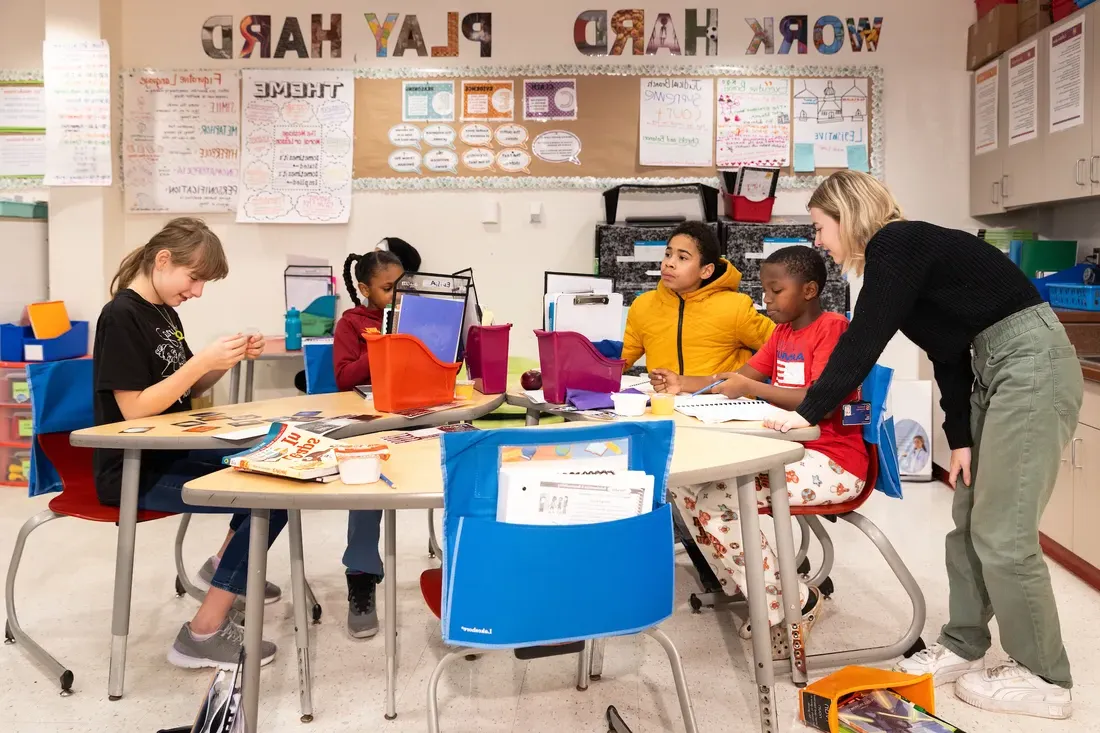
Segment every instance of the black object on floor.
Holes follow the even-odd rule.
[[[632,732],[614,706],[609,706],[606,713],[609,733],[632,733]]]

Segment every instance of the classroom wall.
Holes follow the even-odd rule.
[[[737,65],[810,65],[879,64],[885,71],[886,178],[910,216],[958,227],[974,226],[968,215],[968,77],[963,60],[973,8],[956,0],[837,0],[828,4],[755,0],[720,4],[721,54],[717,57],[584,57],[572,44],[573,22],[579,12],[601,5],[574,1],[540,5],[535,13],[528,4],[490,0],[463,6],[432,0],[378,6],[339,0],[308,4],[288,0],[152,3],[142,0],[100,0],[100,6],[117,5],[122,11],[120,62],[122,67],[184,68],[295,67],[441,65],[442,59],[378,59],[363,13],[416,12],[429,46],[445,42],[445,12],[493,12],[493,57],[480,60],[465,41],[456,65],[547,63],[727,63]],[[277,333],[282,327],[282,271],[288,254],[313,254],[340,266],[348,253],[370,250],[382,236],[402,236],[421,249],[426,267],[443,272],[473,266],[482,302],[502,320],[513,322],[514,350],[533,355],[536,347],[529,331],[539,323],[542,272],[548,269],[586,272],[592,269],[594,224],[602,218],[602,201],[597,191],[496,192],[355,193],[351,222],[345,226],[237,225],[229,214],[206,217],[226,243],[233,269],[228,282],[211,285],[202,299],[188,304],[182,315],[196,347],[224,332],[249,324]],[[285,15],[296,15],[307,24],[310,12],[343,13],[343,58],[208,60],[201,47],[200,28],[207,16],[270,13],[277,29]],[[743,18],[797,14],[884,17],[879,50],[855,54],[847,47],[834,56],[821,55],[811,46],[807,55],[745,55],[752,34]],[[159,216],[124,216],[121,235],[104,244],[104,260],[109,263],[147,239],[166,219]],[[898,378],[922,378],[920,353],[901,337],[888,348],[884,361],[898,370]],[[287,386],[291,372],[286,366],[264,365],[258,372],[258,396],[268,396]],[[804,215],[808,191],[781,193],[776,209],[778,215]],[[648,23],[663,10],[681,24],[684,8],[708,5],[671,2],[645,6]],[[479,221],[484,200],[500,202],[501,223],[487,227]],[[34,16],[30,8],[66,0],[27,0],[14,12]],[[0,30],[12,27],[12,2],[0,9]],[[542,224],[528,222],[531,203],[543,204]],[[640,204],[643,210],[678,206],[674,201]],[[0,67],[11,67],[7,50],[0,45]],[[27,23],[27,37],[43,26],[33,17]],[[106,285],[87,285],[98,294]],[[22,45],[36,47],[23,36]]]

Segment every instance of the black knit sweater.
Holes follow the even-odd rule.
[[[823,373],[796,411],[813,425],[837,408],[860,385],[894,334],[899,330],[931,358],[945,416],[944,429],[952,449],[972,446],[969,398],[974,380],[971,363],[971,342],[980,332],[1012,314],[1042,302],[1038,292],[1021,270],[996,248],[973,235],[923,222],[894,222],[880,229],[867,244],[863,284],[849,328],[836,346]]]

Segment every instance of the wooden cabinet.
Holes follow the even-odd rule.
[[[1075,470],[1073,466],[1073,447],[1072,443],[1063,451],[1058,476],[1049,502],[1041,519],[1039,531],[1067,549],[1072,549],[1074,545],[1074,486]]]
[[[1004,130],[1004,142],[999,150],[1002,158],[1002,172],[1000,193],[1004,209],[1033,205],[1047,200],[1044,177],[1035,173],[1044,169],[1044,147],[1049,126],[1048,48],[1041,35],[1033,40],[1036,59],[1034,67],[1036,76],[1035,93],[1036,115],[1036,137],[1029,140],[1012,129],[1009,114],[1010,103],[1014,94],[1027,95],[1030,91],[1026,85],[1015,91],[1011,86],[1013,60],[1021,58],[1032,42],[1021,43],[1002,57],[1002,70],[1005,77],[1002,89],[1006,99],[999,109],[1000,128]]]
[[[1001,213],[1005,211],[1002,193],[1003,164],[1007,130],[1006,97],[1006,57],[1002,57],[998,63],[998,108],[997,133],[998,146],[981,154],[975,154],[977,131],[976,117],[977,103],[977,72],[972,76],[971,87],[971,141],[970,145],[971,165],[970,194],[970,212],[972,216],[982,216]]]
[[[1073,542],[1070,547],[1077,556],[1094,567],[1100,568],[1100,534],[1096,527],[1096,520],[1100,515],[1100,430],[1081,423],[1073,441],[1071,460],[1073,467]]]
[[[1044,129],[1043,162],[1040,169],[1043,181],[1044,201],[1064,201],[1100,194],[1100,185],[1094,191],[1089,169],[1094,157],[1094,129],[1097,119],[1093,106],[1098,100],[1094,92],[1097,54],[1096,49],[1100,14],[1095,7],[1090,6],[1074,14],[1065,20],[1044,30],[1039,36],[1041,44],[1047,52],[1046,61],[1040,68],[1040,86],[1045,88],[1047,95],[1048,120]],[[1051,95],[1056,93],[1051,84],[1073,86],[1073,81],[1065,71],[1053,70],[1055,76],[1052,80],[1052,65],[1056,63],[1051,53],[1052,39],[1061,47],[1084,43],[1085,66],[1081,71],[1085,75],[1084,98],[1081,109],[1084,116],[1084,123],[1056,132],[1050,132],[1049,108]],[[1083,22],[1083,36],[1062,40],[1068,35],[1064,29],[1072,29]],[[1074,110],[1055,111],[1055,122],[1073,116]]]

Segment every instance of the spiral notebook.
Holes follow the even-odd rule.
[[[774,406],[765,401],[744,398],[733,400],[727,398],[711,396],[689,397],[678,397],[676,401],[676,411],[697,419],[704,423],[715,424],[733,421],[760,421],[777,410]]]

